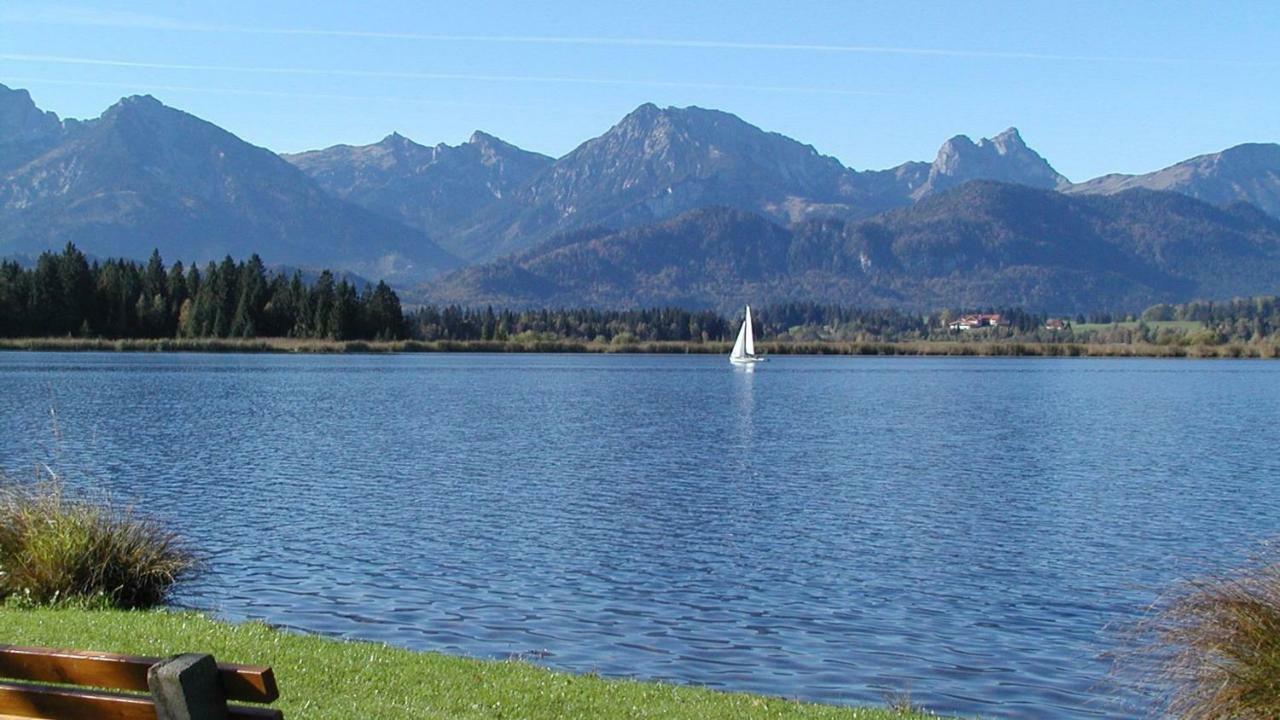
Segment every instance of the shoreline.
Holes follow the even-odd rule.
[[[771,695],[639,679],[619,678],[549,669],[521,659],[480,659],[428,651],[416,651],[378,642],[348,640],[275,628],[260,622],[227,623],[202,612],[165,608],[127,611],[66,608],[0,608],[0,624],[6,628],[6,643],[159,656],[185,652],[211,653],[220,661],[271,665],[280,683],[281,698],[271,706],[283,711],[286,718],[412,720],[425,717],[558,719],[576,717],[624,720],[661,717],[718,720],[942,720],[942,716],[913,709],[815,703]]]
[[[320,354],[505,353],[624,354],[728,354],[732,343],[664,341],[613,344],[571,340],[510,341],[456,340],[424,341],[344,341],[280,338],[231,339],[211,338],[175,339],[0,338],[0,351],[65,352],[111,352]],[[1280,344],[1232,343],[1217,345],[1184,345],[1020,342],[1011,340],[958,340],[950,341],[845,342],[841,341],[766,341],[756,343],[765,355],[949,357],[1073,357],[1231,359],[1280,359]]]

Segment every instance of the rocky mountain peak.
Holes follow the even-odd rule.
[[[24,142],[58,134],[63,127],[56,113],[42,111],[35,105],[28,91],[24,89],[12,89],[0,83],[0,144]]]
[[[539,158],[534,164],[542,164],[542,157],[524,150],[495,136],[476,129],[472,134],[465,145],[479,152],[482,164],[491,165],[509,160],[520,161],[533,157]],[[544,161],[549,163],[550,159]]]
[[[754,126],[731,113],[694,106],[661,108],[651,103],[646,103],[630,113],[603,135],[595,139],[612,145],[629,144],[651,154],[675,148],[698,149],[765,142],[765,138],[787,139]]]
[[[1067,185],[1068,181],[1051,167],[1047,161],[1027,145],[1015,127],[1011,127],[991,138],[984,138],[975,143],[966,135],[954,136],[943,144],[930,168],[928,180],[912,194],[916,199],[976,179],[985,179],[1051,189]]]
[[[376,144],[391,147],[416,146],[417,144],[397,131],[393,131]]]
[[[948,174],[954,172],[966,158],[979,151],[977,146],[967,135],[956,135],[944,142],[940,148],[932,165],[934,174]]]
[[[397,132],[392,132],[381,140],[368,148],[371,161],[376,156],[381,163],[424,162],[429,162],[432,155],[432,150],[416,142]]]
[[[153,143],[160,138],[155,133],[165,134],[172,133],[185,137],[189,133],[205,136],[225,132],[210,123],[177,109],[168,106],[150,95],[136,95],[123,98],[111,106],[97,119],[88,123],[104,130],[114,130],[145,144]]]
[[[497,137],[480,130],[475,130],[468,139],[467,143],[472,145],[483,146],[514,147]]]
[[[611,129],[610,133],[644,134],[661,137],[675,133],[697,140],[720,139],[735,135],[777,135],[765,131],[728,112],[694,106],[660,108],[652,103],[645,103],[628,114]]]
[[[104,115],[123,112],[148,112],[169,109],[159,100],[148,94],[123,97],[109,108]]]
[[[646,102],[629,113],[620,121],[619,125],[626,124],[642,124],[651,123],[663,115],[665,111],[652,102]],[[668,111],[673,109],[668,107]]]
[[[1016,127],[1010,127],[998,134],[989,141],[996,149],[999,153],[1005,155],[1029,149]],[[988,142],[985,138],[982,142]]]
[[[962,163],[978,161],[983,158],[1019,156],[1027,152],[1039,159],[1039,155],[1029,148],[1015,127],[1011,127],[991,138],[982,138],[976,143],[966,135],[956,135],[949,139],[940,148],[934,166],[942,173],[953,172],[961,168]]]

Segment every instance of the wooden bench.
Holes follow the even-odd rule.
[[[67,650],[0,645],[0,720],[31,719],[58,720],[283,720],[281,711],[261,706],[228,705],[228,701],[267,704],[274,702],[280,695],[270,667],[216,663],[212,656],[193,654],[162,658]]]

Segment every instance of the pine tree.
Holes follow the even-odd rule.
[[[208,334],[214,337],[224,338],[229,336],[235,314],[238,291],[238,269],[233,259],[228,254],[217,268],[216,278],[212,277],[207,280],[207,284],[212,286],[210,298],[213,304],[211,309],[212,317],[212,328]]]
[[[180,322],[180,313],[189,296],[186,273],[182,261],[177,261],[170,269],[167,281],[167,286],[169,291],[166,306],[166,320],[162,335],[171,337],[179,334]]]
[[[399,299],[395,293],[384,281],[380,281],[376,287],[369,296],[366,303],[367,326],[366,331],[377,339],[389,340],[402,338],[404,324],[404,320]]]
[[[233,319],[229,332],[234,337],[254,337],[261,322],[263,309],[268,300],[264,266],[258,255],[254,254],[240,269],[238,286],[239,290]]]
[[[32,275],[32,287],[28,299],[28,317],[27,328],[32,335],[43,335],[54,336],[67,334],[59,320],[65,316],[62,285],[59,275],[59,258],[51,253],[45,252],[40,255]]]
[[[59,328],[58,334],[67,334],[79,330],[84,321],[93,311],[95,298],[93,278],[86,257],[72,243],[68,243],[64,249],[59,265],[59,278],[62,288],[63,301],[60,316],[56,321]]]
[[[347,340],[361,337],[362,333],[359,324],[359,301],[353,286],[344,279],[337,285],[329,323],[330,337],[336,340]]]
[[[312,337],[314,325],[314,312],[312,300],[312,294],[302,282],[301,274],[295,270],[289,284],[289,307],[285,310],[291,313],[294,319],[288,334],[293,337]]]
[[[149,300],[158,295],[166,299],[169,291],[168,284],[168,279],[162,259],[158,249],[154,249],[149,259],[143,277],[143,291]]]
[[[335,290],[333,274],[326,269],[321,274],[314,286],[311,294],[310,313],[312,321],[308,336],[319,338],[330,338],[334,337],[333,318],[333,309],[335,302]]]

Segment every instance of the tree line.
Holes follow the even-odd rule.
[[[730,326],[730,320],[712,311],[665,308],[626,310],[608,310],[585,308],[549,309],[514,311],[509,309],[424,306],[410,313],[406,317],[408,337],[426,341],[449,340],[471,341],[544,340],[572,340],[588,342],[628,342],[645,341],[702,342],[723,340],[737,331],[737,325]]]
[[[0,337],[197,338],[285,337],[341,340],[504,341],[557,340],[621,344],[637,342],[728,342],[736,335],[743,315],[671,307],[623,310],[571,308],[528,310],[427,305],[405,312],[396,293],[383,282],[355,284],[326,270],[307,281],[301,272],[268,271],[257,254],[240,263],[228,257],[201,267],[176,262],[167,267],[157,251],[144,263],[119,259],[92,262],[71,243],[61,253],[44,252],[30,269],[8,260],[0,264]],[[791,301],[755,309],[757,337],[764,340],[882,342],[976,338],[1024,342],[1207,343],[1280,340],[1280,301],[1271,296],[1229,301],[1155,305],[1140,314],[1121,316],[1101,313],[1064,319],[1066,328],[1047,328],[1051,316],[1015,308],[952,308],[928,313]],[[950,321],[971,312],[999,313],[1005,324],[976,331],[951,331]],[[1095,325],[1087,331],[1074,331],[1071,323]],[[1169,327],[1169,320],[1196,324],[1191,327]]]
[[[722,315],[712,310],[691,310],[675,307],[621,310],[574,308],[519,310],[454,306],[423,306],[406,315],[407,337],[427,341],[568,340],[607,343],[656,342],[732,342],[743,319],[742,314]],[[947,310],[924,314],[893,309],[865,308],[803,302],[768,305],[752,310],[758,339],[798,340],[860,340],[891,341],[935,338],[949,332],[946,325],[960,312]],[[1047,317],[1005,308],[1001,312],[1014,332],[1030,332],[1044,325]]]
[[[1280,336],[1280,300],[1271,295],[1220,302],[1200,301],[1177,305],[1161,304],[1150,307],[1142,315],[1142,320],[1155,322],[1166,321],[1185,321],[1202,323],[1207,330],[1224,339],[1243,342]]]
[[[44,252],[29,270],[12,261],[0,262],[0,337],[68,336],[118,338],[220,338],[287,337],[335,339],[399,339],[406,329],[399,297],[384,283],[360,288],[326,270],[312,282],[305,282],[301,273],[269,272],[257,254],[239,263],[229,257],[200,269],[196,264],[185,266],[180,260],[167,268],[157,251],[144,263],[121,259],[92,262],[71,243],[60,253]]]

